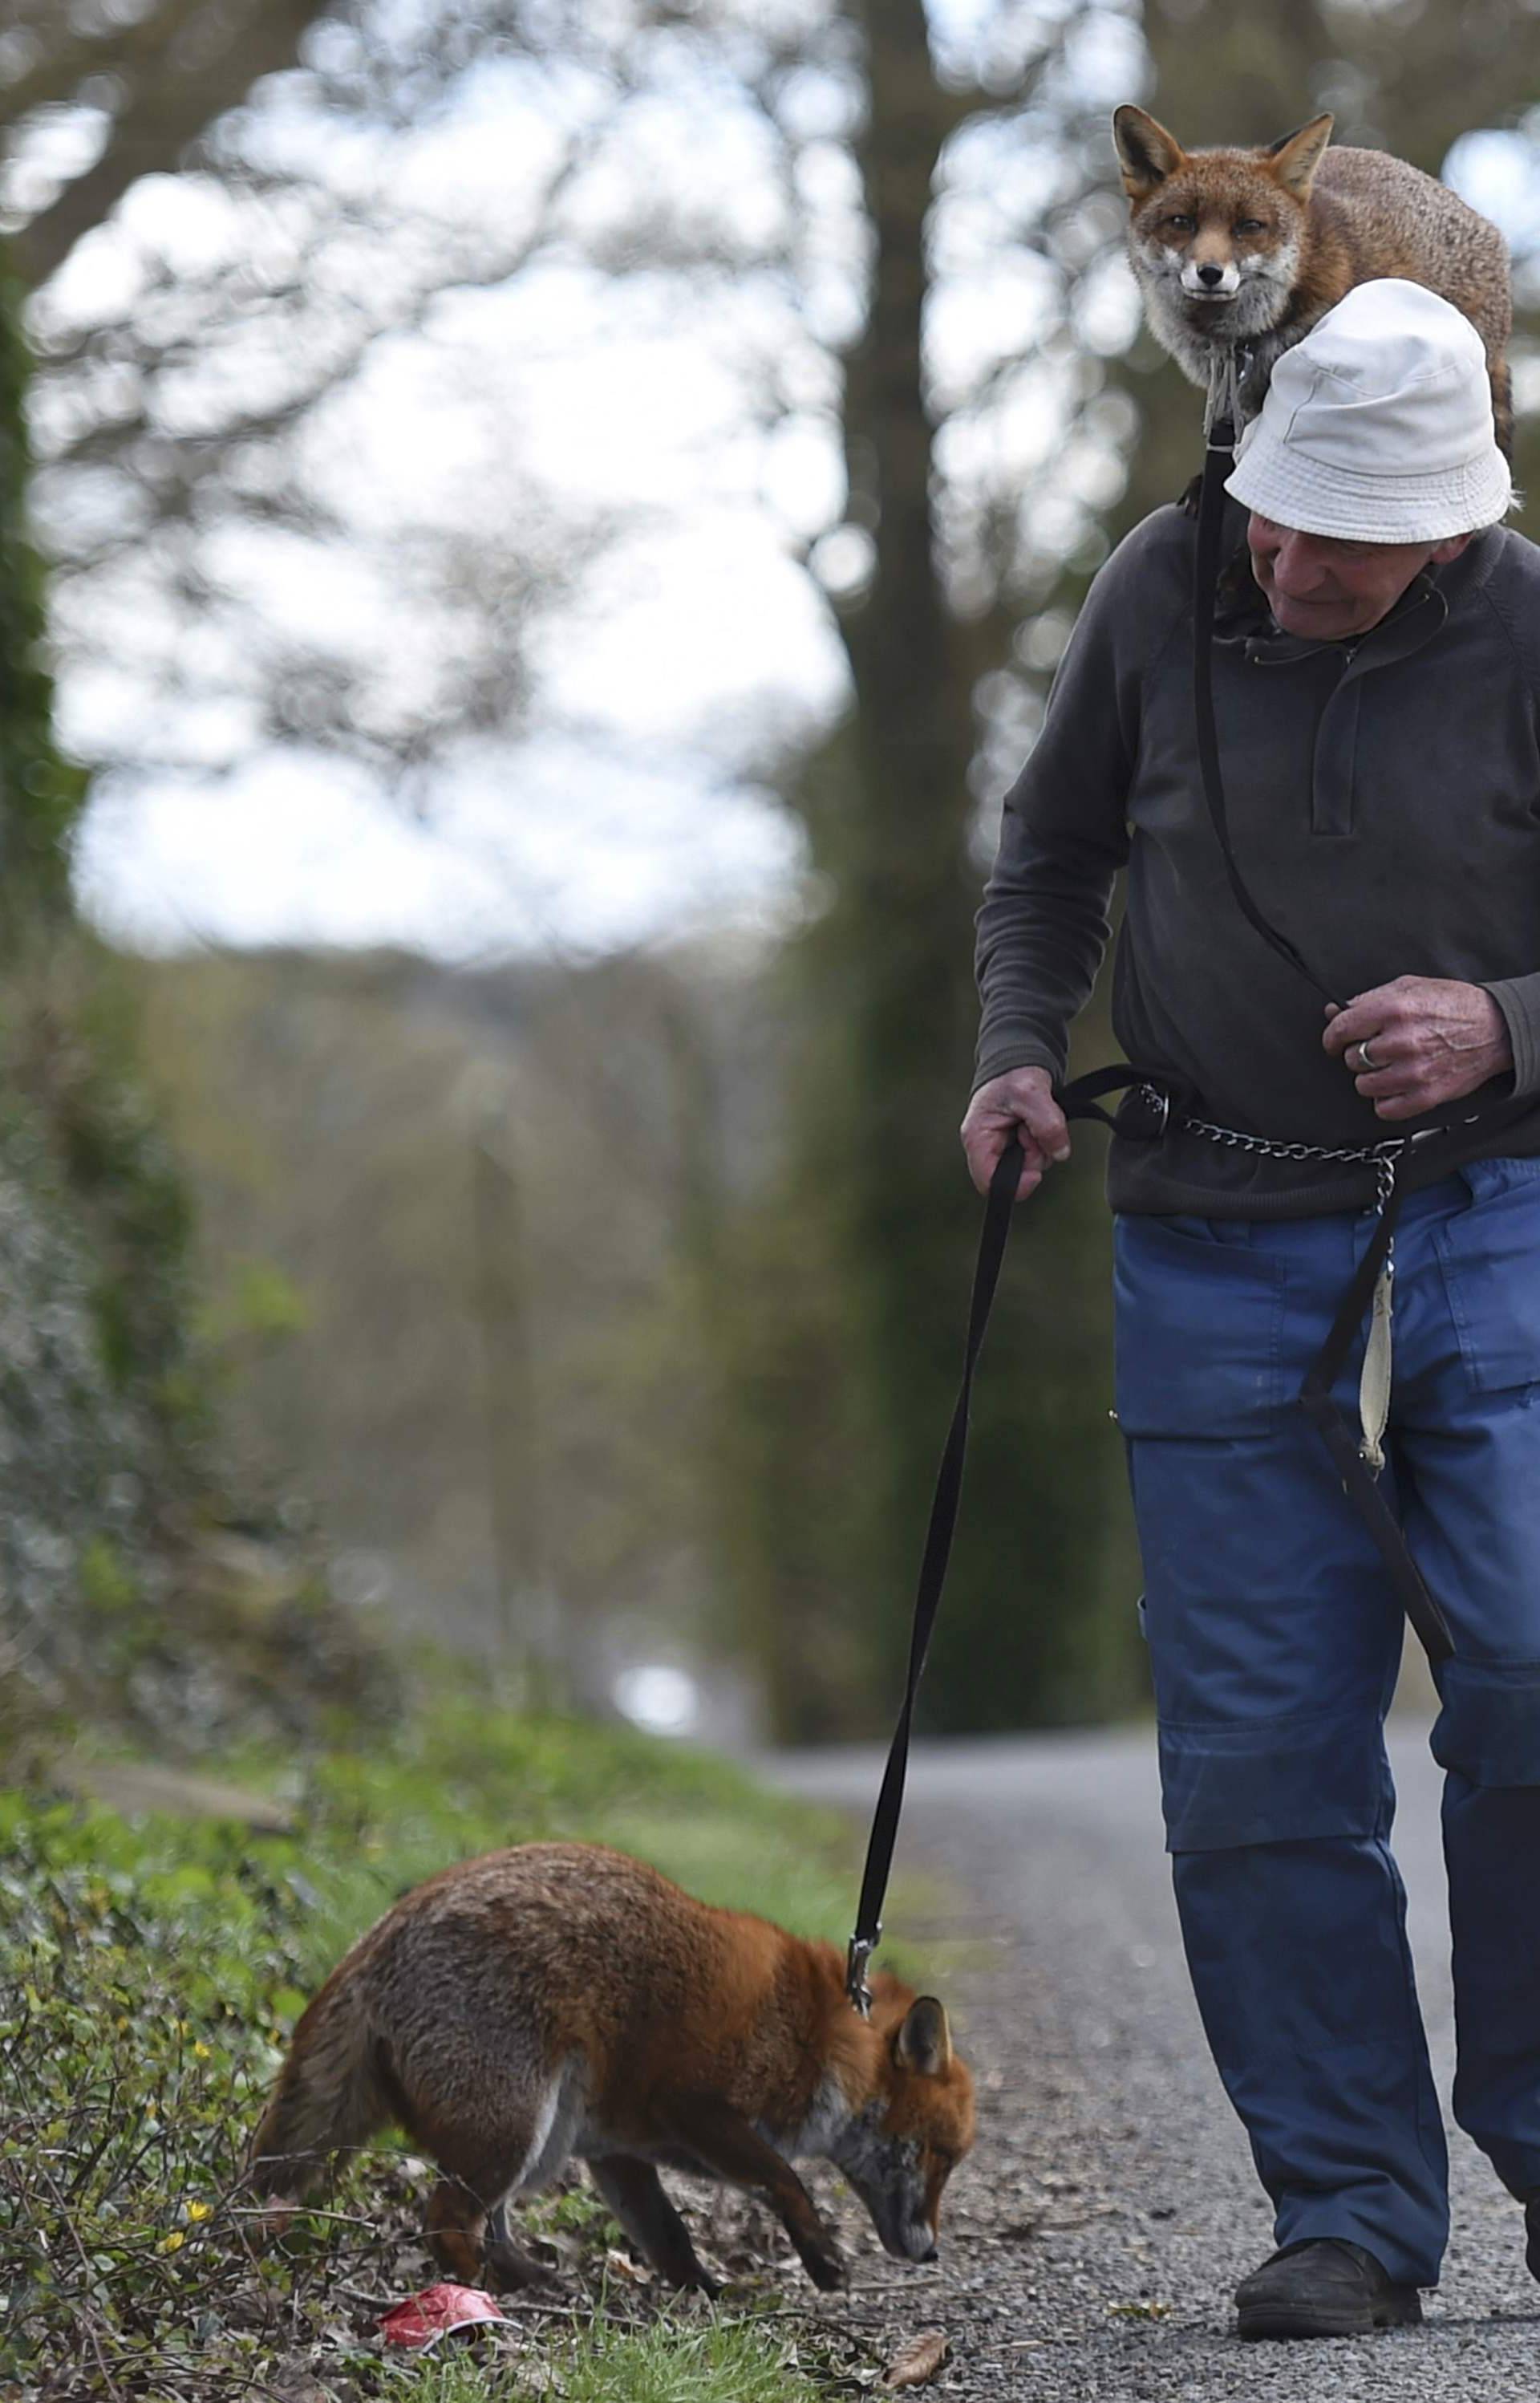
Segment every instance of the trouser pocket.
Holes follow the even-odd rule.
[[[1325,1717],[1317,1714],[1288,1720],[1159,1724],[1159,1745],[1163,1807],[1168,1850],[1177,1853],[1335,1837],[1375,1837],[1390,1826],[1393,1796],[1381,1737],[1379,1710],[1358,1708]]]
[[[1442,1767],[1458,1772],[1475,1785],[1489,1787],[1540,1786],[1540,1661],[1491,1662],[1450,1660],[1438,1671],[1441,1708],[1430,1741],[1434,1756]]]
[[[1115,1229],[1116,1393],[1118,1423],[1127,1437],[1173,1438],[1256,1434],[1273,1428],[1289,1398],[1283,1363],[1285,1264],[1246,1241],[1229,1242],[1200,1232],[1206,1222],[1122,1215]]]
[[[1468,1382],[1477,1393],[1494,1392],[1540,1383],[1540,1160],[1492,1160],[1470,1163],[1460,1173],[1472,1194],[1471,1206],[1448,1217],[1436,1230],[1437,1255]]]

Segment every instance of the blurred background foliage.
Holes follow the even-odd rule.
[[[936,1456],[950,1411],[977,1211],[955,1143],[973,1042],[970,922],[997,818],[1088,578],[1121,532],[1185,485],[1198,444],[1197,398],[1136,327],[1105,118],[1116,100],[1143,97],[1189,143],[1269,139],[1327,105],[1342,140],[1380,145],[1513,203],[1521,484],[1534,446],[1536,285],[1529,221],[1540,22],[1526,0],[13,0],[0,37],[7,328],[0,361],[0,890],[7,925],[1,1213],[19,1226],[0,1434],[29,1491],[6,1515],[5,1607],[23,1680],[63,1692],[114,1609],[146,1697],[173,1595],[246,1577],[245,1629],[381,1604],[407,1626],[526,1662],[549,1691],[607,1707],[628,1671],[688,1669],[714,1732],[837,1737],[887,1725]],[[75,917],[68,878],[89,771],[100,800],[158,780],[208,801],[259,757],[284,777],[354,779],[465,847],[471,886],[508,877],[455,814],[469,782],[509,819],[538,811],[518,766],[534,726],[635,769],[547,688],[578,593],[669,535],[665,505],[543,481],[465,313],[495,299],[518,352],[554,289],[590,313],[590,378],[627,310],[696,329],[759,458],[821,458],[828,504],[784,508],[781,532],[839,655],[839,704],[819,714],[744,695],[703,742],[717,784],[751,790],[789,834],[784,906],[755,926],[689,910],[668,939],[587,951],[531,940],[466,966],[368,947],[115,958]],[[1021,1230],[979,1399],[964,1527],[924,1701],[932,1729],[987,1729],[1109,1715],[1139,1699],[1136,1575],[1113,1426],[1099,1144],[1084,1136]],[[440,391],[410,421],[432,474],[364,481],[356,466],[382,376],[433,344],[499,438],[461,472]],[[418,174],[409,138],[465,142],[502,106],[527,134],[505,183]],[[1077,1065],[1111,1055],[1100,1006],[1077,1031]],[[49,661],[67,694],[65,757],[50,731]],[[49,646],[22,496],[51,578]],[[199,238],[175,235],[177,194],[197,195]],[[25,469],[23,321],[36,470]]]

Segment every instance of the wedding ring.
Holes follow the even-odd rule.
[[[1372,1071],[1377,1065],[1370,1053],[1368,1040],[1358,1042],[1356,1048],[1359,1054],[1358,1067],[1360,1071],[1367,1070]]]

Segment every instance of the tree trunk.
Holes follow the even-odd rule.
[[[934,432],[923,391],[922,347],[927,221],[949,104],[933,75],[923,0],[873,0],[862,9],[871,100],[858,155],[874,244],[868,326],[846,366],[845,447],[852,495],[873,521],[877,568],[865,601],[841,618],[855,700],[837,893],[826,929],[845,965],[851,1267],[878,1442],[872,1494],[877,1563],[892,1606],[881,1613],[880,1656],[894,1662],[902,1651],[901,1605],[957,1365],[960,1312],[973,1211],[955,1132],[967,1091],[976,1011],[971,980],[971,921],[979,884],[968,846],[973,734],[970,685],[939,585],[932,497]]]
[[[978,1210],[956,1134],[969,1088],[977,1008],[972,972],[972,921],[981,885],[969,779],[975,732],[968,631],[950,618],[939,567],[933,502],[933,435],[923,368],[927,224],[938,157],[957,106],[934,76],[922,0],[871,0],[855,12],[866,42],[870,107],[857,153],[873,241],[868,325],[846,364],[845,441],[853,517],[873,527],[876,569],[862,599],[840,613],[855,697],[852,718],[811,769],[801,798],[826,908],[794,952],[809,1055],[798,1096],[802,1224],[817,1221],[812,1257],[835,1257],[837,1315],[821,1329],[839,1441],[803,1452],[802,1504],[767,1514],[784,1527],[776,1685],[793,1733],[833,1732],[826,1665],[841,1681],[848,1724],[876,1729],[889,1720],[908,1645],[910,1604],[937,1459],[953,1404]],[[932,1727],[985,1728],[1090,1712],[1125,1689],[1123,1637],[1101,1608],[1112,1479],[1121,1472],[1106,1415],[1105,1229],[1091,1146],[1022,1216],[1027,1270],[1008,1278],[975,1417],[966,1509],[923,1706]],[[809,1576],[806,1500],[812,1495],[826,1538]]]

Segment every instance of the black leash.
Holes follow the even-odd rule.
[[[862,2017],[869,2014],[871,1999],[865,1970],[882,1935],[881,1920],[903,1802],[914,1706],[944,1584],[961,1495],[973,1382],[1009,1232],[1023,1154],[1014,1137],[996,1164],[988,1197],[970,1303],[962,1382],[941,1460],[919,1577],[904,1698],[887,1759],[867,1848],[855,1928],[848,1948],[845,1992]],[[1422,1164],[1467,1151],[1475,1118],[1494,1130],[1528,1112],[1529,1104],[1509,1099],[1491,1104],[1450,1126],[1422,1131],[1388,1164],[1389,1179],[1372,1238],[1343,1296],[1325,1340],[1305,1377],[1297,1400],[1318,1431],[1378,1550],[1408,1618],[1435,1666],[1453,1655],[1450,1629],[1333,1394],[1390,1252],[1405,1192],[1404,1172],[1414,1152]],[[1235,903],[1258,935],[1327,1002],[1337,999],[1288,938],[1266,919],[1243,882],[1230,842],[1213,699],[1213,634],[1220,574],[1225,479],[1233,464],[1234,421],[1220,412],[1208,432],[1195,547],[1194,671],[1197,747],[1205,800]],[[1159,1079],[1125,1066],[1103,1069],[1076,1080],[1055,1095],[1067,1119],[1092,1118],[1118,1132],[1117,1122],[1098,1104],[1101,1096],[1123,1087],[1159,1089]],[[1161,1133],[1173,1095],[1167,1092],[1151,1132]]]
[[[1297,1398],[1325,1444],[1349,1498],[1354,1503],[1377,1548],[1407,1617],[1434,1665],[1453,1657],[1453,1645],[1446,1618],[1413,1559],[1399,1523],[1363,1455],[1360,1443],[1333,1397],[1333,1389],[1368,1310],[1380,1271],[1388,1257],[1404,1193],[1398,1160],[1372,1239],[1344,1293],[1325,1344],[1310,1367]]]
[[[1013,1135],[996,1165],[988,1194],[969,1308],[961,1385],[941,1459],[918,1580],[905,1694],[887,1759],[868,1843],[855,1926],[847,1955],[846,1993],[864,2017],[871,2005],[864,1972],[881,1935],[881,1918],[902,1808],[914,1706],[946,1576],[961,1495],[974,1377],[1012,1223],[1013,1204],[1024,1160],[1020,1142]],[[1097,1071],[1075,1081],[1055,1097],[1068,1120],[1092,1118],[1111,1128],[1116,1122],[1098,1104],[1101,1095],[1145,1081],[1135,1070],[1120,1066]]]
[[[1213,633],[1222,562],[1221,549],[1226,478],[1232,468],[1236,436],[1232,419],[1220,414],[1209,429],[1200,489],[1194,567],[1194,690],[1198,756],[1206,805],[1218,841],[1232,896],[1246,920],[1264,940],[1329,1002],[1339,998],[1319,979],[1292,941],[1264,917],[1243,882],[1230,844],[1213,696]]]

